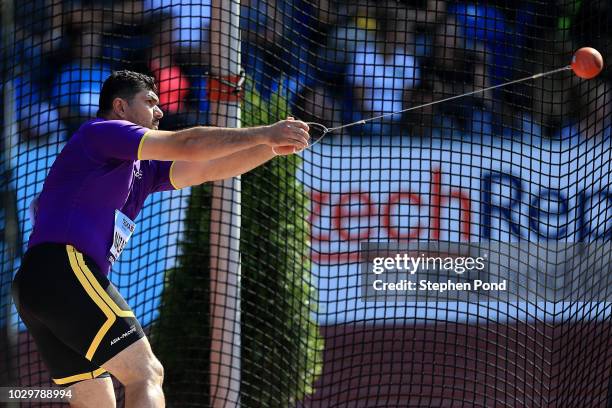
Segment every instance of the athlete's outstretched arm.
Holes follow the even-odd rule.
[[[303,122],[295,120],[283,120],[272,125],[248,128],[237,128],[197,127],[173,132],[154,130],[148,131],[144,137],[138,152],[138,160],[185,161],[196,161],[200,162],[217,159],[226,156],[263,144],[268,147],[295,146],[298,150],[307,147],[309,137],[307,132],[308,126]]]
[[[264,145],[254,147],[244,150],[225,157],[203,162],[191,162],[179,161],[175,162],[172,168],[172,176],[173,184],[178,188],[183,188],[189,186],[198,185],[207,182],[222,180],[243,174],[261,165],[276,156],[271,147]]]

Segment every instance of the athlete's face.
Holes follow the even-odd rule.
[[[123,113],[124,118],[129,121],[138,125],[151,129],[158,129],[160,119],[163,117],[163,113],[158,105],[159,99],[153,91],[147,90],[143,90],[136,94],[129,103],[122,103]]]

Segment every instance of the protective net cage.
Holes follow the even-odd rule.
[[[612,191],[610,178],[612,102],[607,69],[595,79],[581,80],[570,70],[341,129],[297,155],[277,157],[241,177],[150,195],[137,219],[137,230],[109,276],[139,318],[165,371],[164,388],[168,407],[612,407],[612,277],[610,268]],[[45,365],[14,306],[9,290],[32,231],[30,207],[57,155],[80,124],[96,115],[102,82],[115,70],[127,69],[150,74],[157,80],[163,129],[172,130],[199,125],[242,127],[270,124],[290,116],[331,128],[567,66],[578,47],[590,46],[609,56],[612,7],[607,0],[536,0],[469,2],[435,0],[365,1],[256,0],[205,2],[173,0],[95,1],[24,0],[1,2],[2,134],[1,183],[0,386],[44,387],[53,385]],[[58,402],[21,401],[23,406],[65,406]],[[116,394],[122,405],[123,388],[115,379]]]

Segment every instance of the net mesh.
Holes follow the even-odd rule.
[[[164,387],[168,406],[323,407],[516,407],[612,407],[612,355],[610,247],[610,76],[607,70],[589,82],[568,71],[350,127],[326,135],[316,146],[295,156],[279,157],[237,179],[150,195],[137,219],[138,228],[109,276],[139,318],[165,371]],[[539,0],[468,2],[435,0],[367,1],[245,0],[241,2],[171,1],[91,1],[25,0],[2,2],[2,197],[2,272],[0,276],[0,385],[40,387],[51,384],[46,368],[12,303],[10,286],[32,230],[28,211],[55,159],[78,126],[96,114],[101,83],[113,70],[129,69],[154,75],[158,84],[163,129],[173,130],[198,125],[251,126],[270,124],[291,115],[330,128],[567,66],[575,49],[588,45],[608,56],[611,11],[609,1]],[[399,263],[380,277],[441,282],[507,282],[504,291],[373,290],[375,253],[450,259],[454,271],[418,269],[402,275]],[[484,258],[485,269],[458,273],[458,258]],[[63,406],[59,403],[27,403],[23,406]],[[123,401],[123,387],[115,381],[119,401]],[[241,98],[234,98],[242,77]]]

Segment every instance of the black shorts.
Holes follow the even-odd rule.
[[[27,327],[55,383],[64,386],[83,380],[108,376],[101,365],[144,336],[142,328],[127,304],[115,287],[102,273],[90,257],[79,252],[72,245],[45,243],[30,248],[23,257],[21,266],[13,281],[12,293],[19,315]]]

